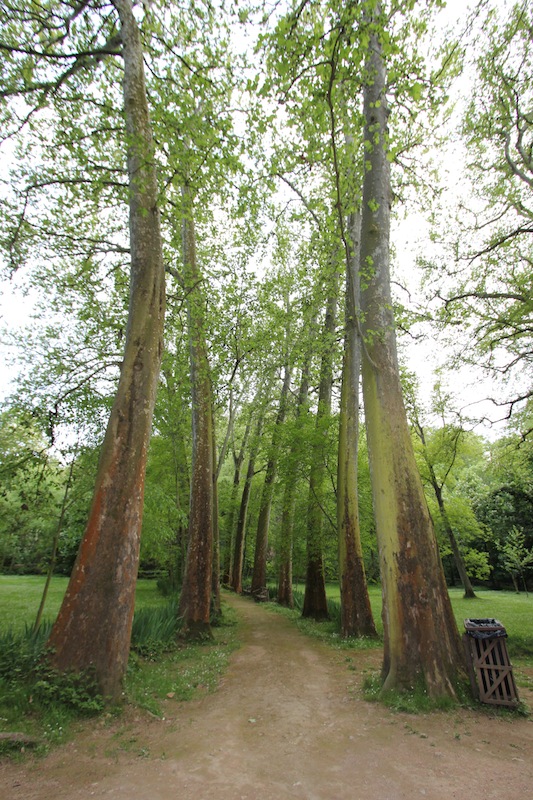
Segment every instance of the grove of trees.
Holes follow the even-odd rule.
[[[2,404],[0,434],[0,569],[4,572],[61,572],[71,579],[49,643],[51,666],[61,671],[91,672],[106,699],[119,701],[127,664],[137,573],[155,576],[163,589],[179,592],[184,636],[207,638],[220,611],[220,585],[293,606],[295,588],[302,587],[304,616],[327,619],[326,581],[341,584],[342,636],[375,636],[366,582],[382,586],[384,635],[383,688],[402,690],[421,680],[432,697],[453,696],[465,666],[446,585],[460,583],[471,598],[478,583],[527,591],[533,572],[531,305],[533,146],[531,36],[533,13],[529,3],[479,0],[442,35],[448,19],[439,0],[303,0],[278,4],[192,0],[183,4],[124,0],[51,0],[32,4],[0,1],[0,150],[4,155],[0,243],[2,276],[33,301],[30,324],[2,333],[3,344],[15,358],[18,374]],[[458,405],[465,370],[491,381],[491,395]],[[423,236],[414,264],[395,243],[421,219]],[[448,163],[436,164],[434,153],[461,153],[461,186],[449,184]],[[440,354],[440,375],[424,364],[428,348]],[[418,379],[404,366],[406,349],[419,360]],[[505,418],[505,428],[480,427]]]

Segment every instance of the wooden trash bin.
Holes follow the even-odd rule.
[[[513,707],[520,703],[506,646],[507,633],[504,627],[497,619],[466,619],[464,623],[466,631],[463,638],[472,690],[475,696],[483,703]]]

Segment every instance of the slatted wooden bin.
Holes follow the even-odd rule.
[[[483,703],[513,707],[520,703],[506,645],[507,632],[499,621],[494,619],[466,619],[464,623],[466,632],[463,636],[463,641],[466,652],[472,690],[475,696]]]

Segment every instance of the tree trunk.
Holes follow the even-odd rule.
[[[65,514],[67,506],[67,501],[72,481],[72,477],[76,459],[76,452],[72,457],[67,480],[64,492],[58,522],[54,534],[52,545],[52,550],[44,587],[34,625],[34,631],[38,631],[40,627],[49,589],[57,561],[57,552]]]
[[[237,508],[237,500],[241,477],[241,471],[244,460],[245,452],[246,447],[250,433],[252,421],[252,415],[250,412],[247,422],[245,430],[238,453],[233,447],[233,456],[234,470],[230,503],[230,514],[229,512],[226,533],[226,544],[224,562],[224,568],[223,583],[232,586],[233,567],[235,552],[235,546],[234,525]]]
[[[255,600],[260,601],[267,599],[267,585],[266,581],[268,541],[270,514],[274,490],[274,483],[276,478],[279,453],[279,441],[281,433],[281,427],[285,419],[291,376],[290,366],[285,365],[284,378],[280,399],[279,408],[275,423],[263,487],[262,491],[257,528],[254,559],[254,565],[251,591]]]
[[[220,541],[219,518],[218,489],[218,477],[220,470],[218,464],[217,468],[213,470],[213,553],[212,576],[212,597],[211,601],[212,611],[212,620],[219,620],[222,612],[221,607],[220,580]],[[217,452],[213,418],[212,426],[213,436],[213,463],[217,464]]]
[[[294,607],[292,580],[292,562],[293,540],[294,516],[298,483],[296,476],[296,470],[289,467],[289,474],[286,479],[282,505],[282,512],[278,554],[279,562],[277,600],[278,604],[290,608]],[[295,464],[295,457],[299,445],[293,445],[289,459],[289,465]]]
[[[187,546],[187,525],[185,521],[188,515],[190,494],[190,478],[188,462],[189,456],[186,438],[186,427],[190,424],[188,409],[181,408],[176,414],[177,405],[180,401],[174,387],[175,378],[170,371],[166,371],[163,363],[162,370],[162,385],[160,391],[164,388],[171,411],[168,415],[168,426],[165,430],[165,434],[168,438],[171,446],[173,470],[175,484],[175,507],[177,512],[178,520],[176,527],[172,553],[175,557],[170,559],[168,569],[170,588],[174,590],[182,586]]]
[[[454,562],[464,589],[464,599],[472,599],[476,598],[471,582],[467,573],[465,564],[454,533],[446,511],[443,494],[444,481],[439,483],[427,447],[424,428],[420,420],[415,405],[413,411],[413,420],[415,429],[423,448],[423,456],[428,472],[430,483],[436,498],[442,522],[451,546]],[[456,459],[458,437],[454,437],[455,444],[447,475],[451,469]],[[452,567],[452,585],[455,585],[455,578]]]
[[[322,353],[318,404],[316,416],[315,436],[311,450],[311,461],[308,512],[307,557],[306,583],[302,613],[302,617],[311,617],[316,620],[329,619],[325,583],[323,556],[324,488],[325,477],[328,426],[331,415],[331,398],[333,379],[333,354],[335,346],[335,337],[339,284],[339,272],[336,265],[332,265],[332,274],[329,278],[329,287],[322,341]]]
[[[251,450],[244,484],[241,499],[235,536],[233,565],[231,581],[231,586],[236,593],[242,594],[242,579],[245,538],[248,506],[252,482],[255,472],[255,462],[259,448],[261,433],[263,422],[263,413],[261,411],[257,420],[255,435]]]
[[[300,451],[301,445],[301,428],[308,411],[309,375],[312,354],[309,350],[302,371],[298,396],[296,414],[296,428],[295,437],[289,454],[286,480],[282,506],[282,513],[279,550],[279,572],[277,602],[282,606],[293,608],[294,604],[292,581],[292,560],[294,516],[298,483],[297,476],[298,462],[301,457]],[[309,343],[313,343],[312,336]]]
[[[161,358],[165,297],[165,285],[151,128],[145,90],[142,47],[130,0],[114,0],[120,17],[124,62],[124,102],[128,152],[131,264],[130,298],[124,358],[117,390],[102,448],[90,516],[64,599],[47,645],[51,665],[61,671],[92,671],[101,694],[112,703],[122,700],[123,681],[128,659],[138,566],[146,461]]]
[[[455,696],[455,683],[463,668],[464,657],[448,594],[434,532],[415,461],[400,384],[390,289],[389,253],[390,213],[390,168],[386,152],[387,121],[386,80],[380,38],[371,30],[367,66],[367,81],[364,89],[365,137],[365,171],[363,191],[361,250],[363,331],[365,338],[363,357],[363,393],[382,581],[384,638],[383,689],[409,689],[422,680],[431,697]],[[381,10],[378,3],[374,19],[378,24]]]
[[[197,261],[191,190],[185,186],[183,190],[184,204],[183,240],[184,281],[187,297],[191,377],[192,411],[192,432],[193,446],[187,558],[180,600],[180,613],[184,622],[183,634],[191,638],[208,638],[212,636],[210,622],[212,587],[214,501],[214,440],[211,383],[205,335],[204,300]]]
[[[356,316],[359,306],[359,277],[358,273],[359,255],[360,215],[351,215],[349,219],[350,240],[346,262],[345,336],[340,412],[337,488],[337,517],[339,544],[339,571],[341,606],[341,633],[343,637],[356,636],[377,636],[367,588],[359,524],[358,489],[359,388],[361,362],[361,351]]]
[[[234,530],[238,493],[240,482],[240,471],[243,464],[237,465],[235,462],[234,474],[230,502],[230,509],[227,522],[223,562],[223,572],[222,583],[231,587],[233,570],[235,541]]]

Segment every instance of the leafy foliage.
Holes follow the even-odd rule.
[[[514,526],[509,533],[505,541],[501,546],[500,550],[501,554],[501,562],[504,569],[512,576],[514,584],[518,592],[518,578],[520,578],[527,593],[527,587],[525,579],[525,568],[533,563],[533,549],[528,550],[525,545],[525,533]]]
[[[51,625],[41,626],[37,632],[28,626],[22,631],[9,630],[0,634],[0,691],[2,707],[6,713],[32,714],[46,717],[51,707],[55,707],[77,715],[99,713],[104,707],[102,698],[98,696],[95,683],[91,675],[58,673],[47,665],[45,645]]]

